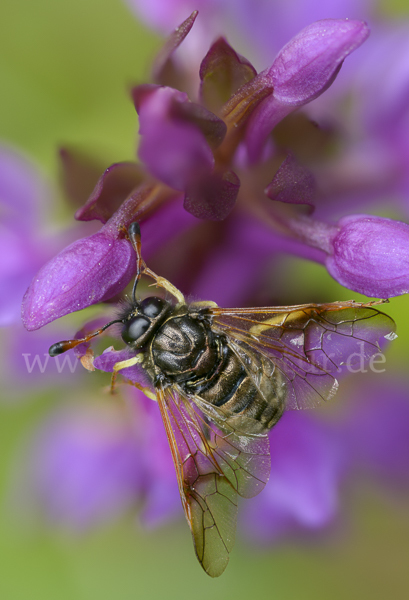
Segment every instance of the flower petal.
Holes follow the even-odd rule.
[[[198,104],[190,102],[173,102],[171,110],[172,116],[191,124],[197,126],[204,136],[207,142],[212,149],[217,148],[222,142],[226,134],[227,127],[223,120],[219,118],[212,112],[206,108]]]
[[[192,185],[187,188],[184,204],[186,210],[197,218],[218,221],[224,220],[234,208],[240,187],[240,181],[236,174],[232,171],[225,171],[223,174],[214,173],[196,181]]]
[[[373,382],[375,378],[371,372],[371,381],[366,381],[365,385],[352,392],[354,408],[344,424],[342,432],[352,452],[353,464],[364,471],[367,477],[368,472],[388,483],[409,486],[409,478],[408,462],[409,452],[409,406],[407,389],[408,383],[407,378],[382,375],[382,381]],[[378,365],[374,364],[372,370],[381,373],[386,370],[385,363],[381,361]]]
[[[278,55],[272,66],[267,72],[274,86],[274,97],[282,103],[299,106],[311,101],[325,91],[332,83],[346,57],[363,43],[369,35],[369,29],[366,22],[345,20],[325,19],[314,23],[306,27],[285,46]]]
[[[214,164],[213,154],[202,132],[194,125],[175,118],[173,111],[175,102],[188,102],[187,95],[170,88],[158,88],[150,90],[140,98],[136,98],[136,106],[139,115],[141,140],[139,148],[139,156],[153,175],[166,184],[177,190],[185,190],[188,184],[202,177],[212,169]]]
[[[299,164],[293,155],[289,154],[280,166],[272,181],[265,190],[265,194],[272,200],[277,201],[294,204],[305,204],[314,207],[314,200],[316,188],[313,174],[307,169]]]
[[[128,348],[118,351],[114,350],[113,347],[109,347],[99,356],[94,359],[94,367],[99,370],[112,373],[116,363],[130,359],[135,357],[135,352]],[[152,385],[148,379],[145,371],[139,363],[121,370],[119,374],[132,382],[138,383],[142,385],[145,385],[153,389]]]
[[[131,425],[116,408],[96,404],[85,408],[68,409],[52,416],[38,432],[31,449],[29,469],[25,469],[25,481],[21,485],[19,498],[30,498],[30,509],[39,508],[44,512],[47,519],[59,525],[80,528],[89,527],[117,517],[118,513],[131,507],[142,493],[143,475],[138,443]]]
[[[172,59],[173,54],[191,30],[198,14],[196,9],[187,19],[172,32],[159,52],[154,61],[152,72],[152,78],[156,83],[164,85],[170,85],[170,80],[172,73],[175,69]]]
[[[36,170],[35,166],[22,156],[1,144],[0,149],[0,207],[1,223],[8,227],[18,228],[20,232],[30,233],[30,237],[34,237],[37,227],[41,226],[43,214],[50,196],[50,191],[47,187],[46,181],[42,178],[40,172]]]
[[[135,163],[129,162],[123,162],[121,163],[116,163],[107,168],[97,182],[91,194],[83,206],[76,212],[75,217],[77,220],[86,221],[97,219],[104,223],[108,221],[114,213],[137,186],[141,184],[143,177],[143,172],[140,166]]]
[[[200,68],[201,87],[200,90],[201,96],[205,104],[214,112],[219,112],[222,107],[237,90],[255,77],[257,73],[253,66],[243,57],[236,53],[222,36],[212,45],[202,62]]]

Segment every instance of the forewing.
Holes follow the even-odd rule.
[[[265,464],[269,465],[268,440],[267,436],[257,436],[254,442],[248,442],[248,453],[243,436],[238,436],[232,431],[222,431],[202,413],[182,391],[169,387],[157,389],[158,400],[176,470],[183,508],[192,533],[196,553],[199,561],[206,572],[213,577],[221,575],[227,565],[230,552],[234,544],[237,518],[237,494],[254,495],[260,491],[268,478],[265,474]],[[254,458],[257,452],[267,452],[266,456]],[[260,462],[264,462],[264,468],[260,469]],[[265,481],[256,478],[264,477]]]
[[[213,317],[213,326],[227,335],[231,345],[251,375],[251,356],[256,352],[268,357],[271,363],[271,374],[281,386],[285,386],[286,408],[304,408],[314,406],[332,397],[338,388],[337,376],[344,370],[357,371],[364,367],[370,357],[380,352],[382,342],[393,337],[395,325],[392,319],[374,308],[375,303],[361,304],[351,301],[318,305],[314,304],[289,307],[277,307],[253,309],[229,309],[213,308],[208,310]],[[252,373],[253,378],[257,379],[257,373]]]

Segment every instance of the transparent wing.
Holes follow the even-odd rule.
[[[226,568],[235,538],[237,514],[237,494],[247,497],[255,496],[264,486],[267,481],[270,470],[269,446],[267,436],[263,435],[246,436],[236,433],[232,427],[223,422],[223,417],[214,415],[210,418],[194,404],[195,400],[184,395],[180,389],[169,388],[157,388],[157,397],[171,450],[176,471],[183,508],[192,533],[195,549],[198,559],[206,573],[213,577],[221,575]]]
[[[208,308],[208,312],[212,315],[214,328],[226,334],[230,345],[256,382],[258,376],[257,372],[252,373],[252,356],[259,353],[270,361],[270,377],[275,378],[280,385],[285,386],[286,408],[305,408],[314,406],[333,396],[338,387],[337,375],[347,370],[354,372],[364,368],[370,358],[381,351],[381,343],[394,338],[395,325],[392,319],[374,307],[378,302],[363,304],[350,301],[319,305],[314,304],[283,307],[236,309]]]

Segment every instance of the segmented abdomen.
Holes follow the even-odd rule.
[[[153,341],[152,351],[155,364],[170,381],[178,384],[186,393],[198,396],[207,402],[222,409],[226,415],[250,417],[260,423],[263,429],[269,429],[276,423],[283,411],[283,401],[278,398],[277,387],[272,376],[267,377],[264,367],[264,361],[257,356],[252,357],[257,371],[257,386],[240,359],[229,344],[227,337],[215,333],[208,322],[200,321],[189,315],[169,319],[162,327]]]

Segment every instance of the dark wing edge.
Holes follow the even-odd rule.
[[[200,435],[197,429],[197,423],[192,422],[178,394],[170,388],[161,388],[156,390],[160,409],[175,466],[183,509],[192,534],[196,555],[204,571],[212,577],[218,577],[224,572],[229,560],[229,556],[234,544],[237,519],[237,494],[218,466],[209,450],[198,441]]]
[[[372,356],[380,352],[380,344],[384,338],[389,341],[394,338],[395,324],[391,318],[373,307],[385,301],[378,301],[363,303],[349,301],[326,304],[313,304],[290,307],[277,307],[238,309],[210,308],[209,312],[212,317],[214,327],[227,336],[231,346],[254,380],[257,380],[257,374],[250,372],[249,368],[251,352],[264,356],[272,366],[270,375],[287,387],[286,409],[296,409],[313,407],[331,398],[338,389],[338,381],[336,376],[348,367],[350,359],[367,361]]]
[[[197,557],[205,572],[212,577],[218,577],[223,573],[228,563],[230,553],[234,545],[237,519],[237,494],[249,497],[256,495],[265,486],[270,470],[269,445],[267,436],[249,436],[237,435],[232,428],[223,423],[223,417],[206,416],[206,406],[198,407],[200,399],[187,397],[183,391],[175,387],[161,388],[156,389],[160,409],[175,466],[183,509],[191,531]]]

